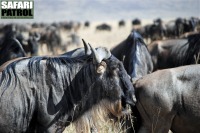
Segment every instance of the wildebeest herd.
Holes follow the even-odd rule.
[[[75,34],[82,24],[73,22],[67,23],[55,23],[48,25],[35,23],[25,26],[14,24],[0,25],[0,31],[1,35],[0,48],[0,132],[4,133],[39,132],[62,132],[73,122],[77,132],[94,132],[98,132],[98,120],[97,115],[102,114],[102,119],[114,119],[115,122],[123,122],[123,132],[131,133],[132,132],[146,133],[150,132],[161,133],[166,133],[170,130],[174,133],[198,133],[200,130],[200,71],[200,32],[200,20],[193,17],[189,19],[178,18],[174,21],[166,24],[160,19],[156,19],[152,25],[140,26],[136,28],[135,25],[141,25],[141,20],[137,19],[132,21],[133,28],[129,36],[120,43],[110,50],[104,47],[93,48],[91,44],[87,43],[82,39],[84,47],[78,48],[71,51],[66,51],[61,54],[57,54],[58,48],[62,48],[62,42],[59,29],[64,28],[67,30],[72,30]],[[38,56],[39,45],[46,43],[48,49],[55,55],[43,56]],[[112,30],[111,26],[105,23],[97,26],[95,30]],[[124,20],[120,20],[119,27],[123,28],[126,24]],[[84,23],[85,28],[90,27],[90,21]],[[37,29],[45,28],[40,32],[32,28]],[[150,37],[151,43],[146,45]],[[127,119],[129,115],[134,116]],[[24,35],[25,31],[29,34]]]

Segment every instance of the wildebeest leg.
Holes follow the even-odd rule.
[[[150,105],[149,107],[151,108],[146,108],[147,106],[138,102],[136,105],[141,115],[142,119],[142,125],[139,131],[139,133],[168,133],[171,127],[171,124],[175,115],[171,112],[166,112],[166,110],[158,106]]]

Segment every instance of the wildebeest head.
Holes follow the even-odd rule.
[[[101,82],[99,85],[103,88],[105,89],[104,92],[107,99],[115,101],[116,100],[120,100],[118,99],[124,98],[125,102],[126,102],[133,105],[135,104],[134,91],[128,75],[123,66],[122,61],[121,63],[118,59],[111,55],[109,51],[105,48],[99,48],[96,50],[92,48],[91,48],[93,52],[94,58],[93,63],[95,64],[96,68],[96,73]]]
[[[122,63],[110,53],[111,52],[106,49],[107,48],[101,47],[94,49],[83,40],[84,48],[75,49],[75,50],[68,52],[60,56],[67,57],[69,57],[74,58],[79,56],[90,55],[92,54],[93,59],[92,63],[94,64],[96,71],[97,77],[99,77],[102,81],[101,85],[103,85],[103,87],[113,90],[111,94],[106,94],[107,95],[112,99],[117,97],[119,98],[123,97],[124,99],[122,100],[128,100],[123,102],[128,102],[128,103],[133,105],[134,103],[133,99],[128,95],[131,94],[132,94],[133,89],[131,85],[130,83],[129,85],[129,77],[127,76],[127,72],[126,72]],[[105,90],[108,91],[105,93],[108,93],[109,90]],[[115,93],[114,92],[114,91],[119,91]],[[123,88],[123,90],[120,89]],[[118,96],[115,95],[117,94]],[[129,92],[130,90],[130,94]]]
[[[88,125],[95,124],[95,118],[97,121],[96,112],[100,113],[99,112],[99,110],[108,110],[110,111],[105,111],[106,113],[110,113],[116,117],[120,117],[123,113],[123,108],[126,103],[134,106],[136,101],[133,86],[128,75],[123,66],[122,62],[121,62],[110,53],[107,49],[102,47],[95,49],[94,50],[91,46],[92,59],[91,57],[90,63],[94,66],[90,75],[93,80],[93,84],[91,90],[91,94],[93,95],[87,105],[88,107],[92,100],[94,103],[94,101],[98,102],[96,109],[92,108],[91,112],[95,112],[95,113],[91,113],[85,117],[79,117],[78,123],[79,122],[81,118],[82,123],[87,123],[87,121],[90,121]],[[79,123],[77,126],[80,127],[77,129],[82,129],[84,125],[83,125]],[[90,51],[85,52],[90,54]]]

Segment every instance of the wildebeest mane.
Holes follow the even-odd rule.
[[[179,53],[176,58],[177,58],[176,65],[176,66],[185,65],[194,64],[199,62],[199,60],[198,58],[196,62],[195,59],[195,57],[200,56],[197,54],[200,54],[200,34],[196,34],[188,37],[188,42],[181,46],[181,48],[180,48],[178,53]]]
[[[13,90],[18,89],[22,96],[22,97],[26,97],[26,91],[32,86],[32,82],[35,86],[39,82],[42,86],[36,87],[41,90],[44,88],[49,90],[48,99],[47,112],[51,115],[56,115],[52,122],[46,126],[49,127],[56,122],[59,117],[65,112],[69,113],[68,118],[62,118],[59,122],[61,124],[67,120],[69,124],[76,119],[86,111],[91,108],[92,104],[94,104],[89,102],[98,102],[99,99],[101,99],[101,93],[93,90],[94,79],[89,69],[94,65],[88,65],[88,62],[92,62],[91,56],[85,56],[72,58],[64,57],[47,57],[34,57],[18,60],[8,65],[0,74],[0,86],[1,90],[0,91],[0,102],[3,102],[3,95],[9,88],[9,92],[13,93]],[[25,88],[21,82],[20,77],[23,74],[26,74],[27,81],[26,86],[29,88]],[[23,73],[23,70],[20,70],[21,75],[19,76],[17,68],[19,68],[18,64],[21,65],[21,64],[25,65],[26,72],[27,73]],[[42,84],[43,81],[40,81],[43,77],[45,81],[49,83],[45,85]],[[88,101],[88,97],[91,97],[91,95],[95,95],[92,101]],[[26,99],[21,99],[23,103]],[[77,89],[81,87],[83,89]],[[63,93],[63,88],[64,90],[64,96]],[[56,88],[56,90],[53,89]]]
[[[92,58],[88,56],[74,57],[76,58],[62,57],[50,57],[44,56],[40,57],[35,56],[35,57],[21,59],[13,62],[11,63],[2,71],[0,79],[0,85],[3,90],[1,95],[3,95],[3,93],[11,84],[15,86],[12,86],[15,88],[17,83],[19,80],[16,74],[16,70],[15,69],[16,65],[17,65],[26,60],[28,60],[27,68],[29,72],[29,77],[26,78],[32,79],[32,81],[38,80],[37,79],[37,77],[41,76],[41,69],[40,65],[41,61],[46,61],[46,65],[47,69],[57,77],[58,77],[56,68],[57,66],[66,65],[65,70],[62,72],[59,73],[63,75],[64,71],[68,71],[68,69],[76,69],[70,64],[77,63],[83,63],[84,60],[89,60]],[[13,76],[14,78],[16,80],[13,80]]]
[[[194,56],[197,56],[195,57],[199,56],[200,52],[200,34],[196,34],[188,37],[189,46],[187,50],[187,54],[185,60],[185,64],[187,65],[192,64],[199,63],[199,59],[198,58],[195,62]]]

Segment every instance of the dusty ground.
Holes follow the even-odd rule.
[[[107,31],[96,31],[95,26],[101,23],[95,22],[97,23],[92,23],[91,27],[87,29],[85,28],[81,28],[79,33],[78,33],[80,37],[84,39],[88,42],[92,44],[92,46],[96,47],[101,46],[103,46],[109,48],[109,49],[120,43],[122,41],[127,38],[131,31],[131,23],[129,22],[128,21],[124,27],[119,27],[117,22],[108,22],[108,24],[112,25],[112,29],[111,32]]]

